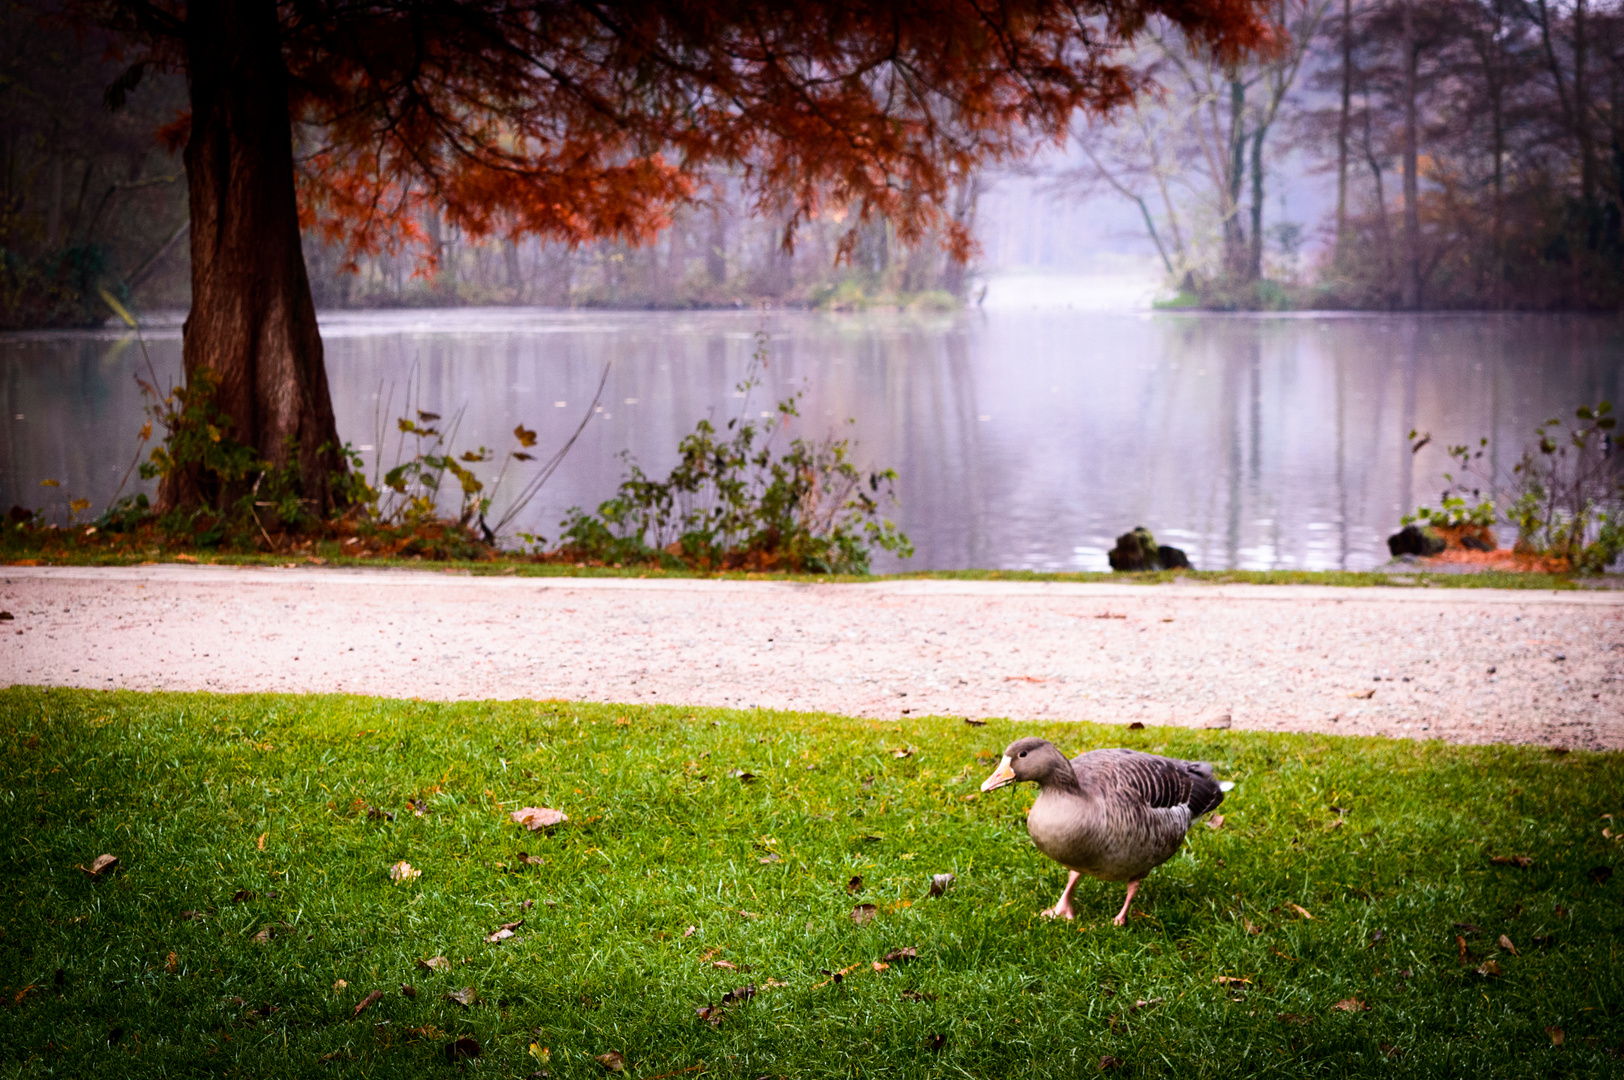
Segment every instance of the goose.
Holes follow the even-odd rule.
[[[1163,757],[1123,748],[1102,749],[1082,754],[1069,761],[1052,743],[1034,736],[1011,742],[997,768],[980,787],[983,793],[1026,780],[1039,784],[1039,794],[1027,817],[1028,832],[1038,850],[1071,871],[1057,904],[1040,913],[1046,917],[1075,918],[1071,898],[1082,874],[1128,885],[1125,903],[1112,922],[1123,925],[1142,878],[1177,852],[1195,818],[1219,806],[1233,783],[1215,781],[1210,764]]]

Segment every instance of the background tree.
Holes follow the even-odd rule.
[[[542,235],[574,243],[605,236],[636,244],[651,238],[714,165],[733,166],[757,209],[780,218],[786,248],[800,226],[829,207],[851,208],[841,254],[851,253],[863,224],[882,214],[906,241],[941,222],[956,184],[981,162],[1020,154],[1034,138],[1059,137],[1076,109],[1108,110],[1129,98],[1140,80],[1115,54],[1151,14],[1163,14],[1216,55],[1237,57],[1267,35],[1253,0],[1045,0],[760,4],[724,0],[586,4],[489,0],[213,0],[86,0],[88,14],[122,34],[132,53],[119,87],[134,88],[149,65],[185,72],[191,106],[184,153],[191,209],[192,305],[182,349],[189,382],[206,373],[233,436],[277,466],[294,454],[304,497],[323,512],[342,499],[333,481],[343,470],[300,237],[301,221],[355,256],[420,242],[424,208],[468,237]],[[165,478],[160,505],[206,504],[227,496],[196,471]],[[957,256],[970,249],[968,231],[949,219],[944,235]]]

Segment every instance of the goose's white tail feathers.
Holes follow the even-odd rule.
[[[1225,780],[1227,781],[1222,781],[1218,784],[1220,791],[1227,792],[1231,790],[1236,786],[1234,782]]]

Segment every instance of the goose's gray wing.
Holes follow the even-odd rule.
[[[1224,793],[1213,776],[1210,764],[1158,756],[1123,748],[1092,751],[1073,759],[1073,766],[1083,787],[1102,782],[1123,796],[1149,809],[1188,808],[1190,820],[1217,807],[1223,801]]]

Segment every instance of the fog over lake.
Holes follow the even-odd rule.
[[[1582,316],[1449,315],[1255,316],[1023,309],[1008,303],[963,313],[625,312],[471,309],[327,313],[321,321],[339,432],[372,462],[398,460],[396,424],[409,383],[427,410],[461,418],[454,449],[511,449],[515,424],[536,428],[543,457],[564,440],[589,404],[605,364],[611,366],[600,412],[516,528],[556,538],[564,511],[608,498],[623,473],[622,450],[657,475],[674,463],[676,443],[700,419],[759,414],[796,390],[805,390],[795,435],[850,434],[859,464],[897,469],[899,505],[890,514],[915,541],[913,560],[877,556],[874,569],[1014,568],[1103,571],[1114,536],[1140,523],[1187,552],[1196,568],[1364,569],[1386,561],[1385,539],[1408,509],[1437,496],[1445,458],[1433,447],[1411,456],[1409,430],[1431,431],[1438,446],[1488,436],[1508,469],[1540,421],[1602,398],[1620,401],[1624,321]],[[63,522],[69,498],[88,497],[99,514],[129,467],[144,414],[134,377],[147,364],[134,334],[111,330],[0,335],[0,387],[6,423],[0,450],[0,506],[48,507]],[[179,321],[169,318],[145,331],[146,349],[161,381],[179,377]],[[761,330],[770,336],[764,383],[746,400],[735,396]]]

